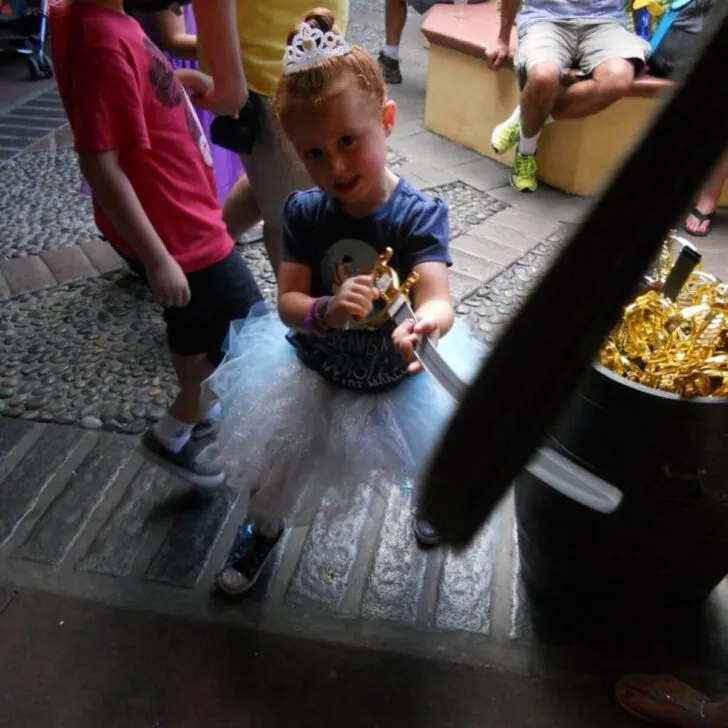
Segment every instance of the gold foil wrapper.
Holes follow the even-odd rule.
[[[644,385],[686,397],[705,396],[728,396],[728,286],[715,277],[697,268],[692,273],[675,301],[666,298],[659,291],[672,267],[681,243],[674,234],[664,243],[653,268],[644,279],[643,291],[625,308],[618,324],[610,333],[599,352],[599,363],[617,374]]]

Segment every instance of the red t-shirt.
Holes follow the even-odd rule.
[[[185,92],[166,59],[133,18],[90,2],[77,2],[70,5],[58,4],[50,7],[51,39],[58,84],[74,137],[76,151],[118,151],[120,166],[128,177],[150,221],[170,252],[186,273],[199,270],[226,258],[234,245],[227,231],[218,202],[209,146]],[[133,259],[137,258],[132,249],[113,228],[94,199],[95,221],[100,230],[120,252]]]

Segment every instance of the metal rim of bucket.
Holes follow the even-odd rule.
[[[677,406],[683,407],[695,405],[722,406],[728,405],[728,397],[703,396],[687,397],[644,385],[629,379],[612,371],[598,362],[594,362],[592,368],[615,385],[621,385],[626,387],[639,395],[647,395]]]

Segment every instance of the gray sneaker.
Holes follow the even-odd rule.
[[[401,73],[399,60],[391,58],[380,51],[378,58],[378,61],[384,77],[385,82],[388,84],[401,84],[403,79]]]
[[[169,450],[160,442],[151,427],[143,435],[140,442],[140,450],[144,457],[186,481],[202,489],[208,489],[220,486],[225,480],[225,472],[212,461],[200,457],[203,451],[214,443],[214,437],[209,437],[205,439],[190,439],[177,454]]]

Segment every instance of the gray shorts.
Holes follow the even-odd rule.
[[[313,184],[304,167],[276,119],[269,99],[261,97],[262,109],[260,130],[249,155],[241,155],[241,159],[250,183],[252,191],[261,210],[264,223],[269,229],[282,230],[283,206],[287,198],[292,192],[310,188]]]
[[[537,22],[529,26],[520,34],[513,66],[520,78],[536,65],[547,62],[554,63],[563,71],[577,67],[584,76],[588,76],[602,63],[615,59],[632,60],[640,69],[651,53],[649,43],[612,20],[570,20],[554,22],[550,21]]]

